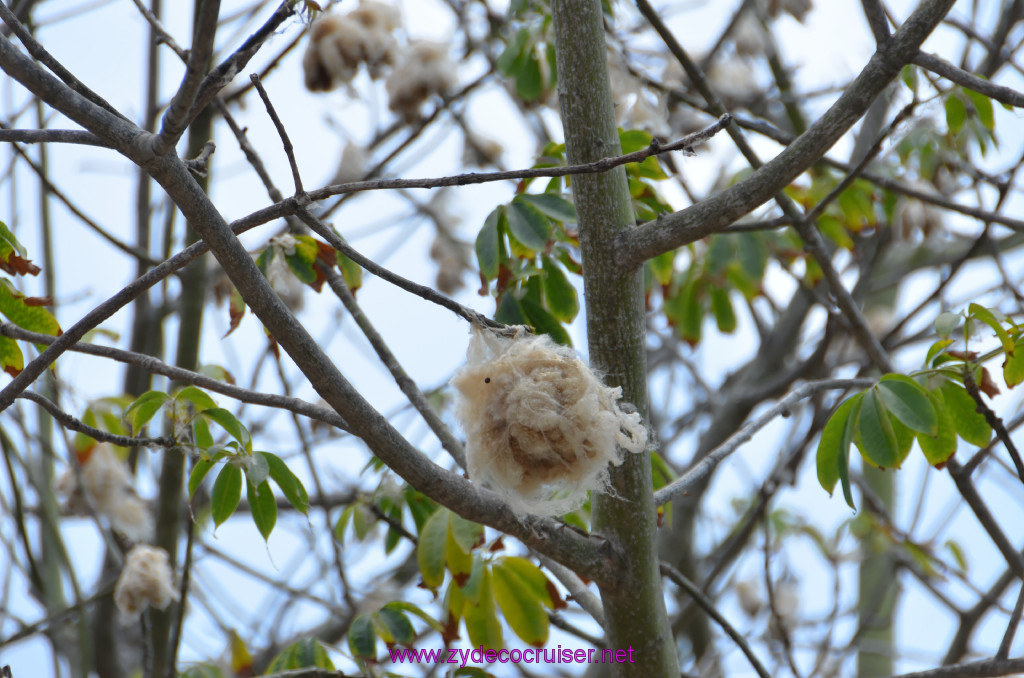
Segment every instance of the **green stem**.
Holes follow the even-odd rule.
[[[656,514],[653,501],[650,459],[647,454],[631,454],[610,474],[613,492],[593,498],[594,529],[625,555],[620,571],[600,584],[610,648],[634,650],[635,663],[617,665],[621,676],[678,676],[678,662],[665,608],[656,547]],[[590,361],[612,385],[622,386],[624,400],[634,403],[646,418],[647,410],[645,335],[642,279],[640,270],[623,271],[615,262],[613,240],[622,230],[636,225],[624,168],[617,168],[606,173],[573,177],[573,197],[578,217],[583,265]],[[607,71],[601,0],[556,0],[552,3],[556,41],[560,104],[569,164],[585,163],[621,153]]]

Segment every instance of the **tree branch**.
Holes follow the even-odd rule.
[[[35,402],[50,414],[56,421],[69,430],[84,434],[98,441],[111,443],[118,446],[127,447],[173,447],[176,443],[171,438],[164,436],[156,438],[145,438],[116,435],[88,425],[60,409],[57,405],[40,394],[30,391],[25,391],[17,397]]]
[[[197,6],[194,24],[192,45],[188,55],[185,75],[163,118],[159,134],[151,138],[151,149],[154,154],[163,155],[171,151],[180,139],[191,120],[201,109],[196,110],[192,113],[200,87],[212,56],[220,5],[220,0],[200,0]]]
[[[171,365],[149,355],[83,342],[78,342],[68,347],[70,351],[111,359],[121,363],[137,365],[149,372],[167,377],[172,380],[193,385],[250,404],[285,410],[325,423],[345,431],[349,430],[346,422],[334,410],[309,403],[298,398],[258,392],[223,382],[204,375]],[[39,344],[54,344],[56,337],[28,331],[9,323],[0,323],[0,335]]]
[[[770,198],[822,157],[825,153],[863,114],[877,96],[919,52],[919,47],[951,7],[954,0],[929,0],[922,3],[888,41],[881,45],[858,76],[824,115],[786,149],[743,181],[697,204],[625,232],[619,236],[618,259],[623,266],[636,267],[651,258],[719,231]]]
[[[865,379],[833,379],[805,383],[795,388],[774,406],[757,418],[747,423],[727,439],[711,451],[696,465],[681,477],[655,492],[654,496],[656,505],[662,505],[685,494],[688,490],[708,477],[717,465],[742,445],[751,439],[755,433],[764,427],[777,417],[788,413],[792,406],[803,399],[826,390],[845,389],[856,387],[866,388],[874,384],[875,380]]]
[[[1024,95],[1010,88],[994,83],[955,66],[935,55],[921,51],[911,62],[926,69],[957,84],[985,95],[1002,103],[1019,108],[1024,107]]]

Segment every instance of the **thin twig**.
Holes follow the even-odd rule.
[[[1023,613],[1024,613],[1024,584],[1022,584],[1017,600],[998,650],[995,656],[995,660],[1004,660],[1008,658],[1009,652]]]
[[[127,447],[160,447],[167,448],[172,447],[177,443],[168,437],[146,438],[117,435],[88,425],[61,409],[54,403],[40,394],[30,391],[25,391],[17,397],[37,403],[52,416],[56,421],[69,430],[84,434],[98,441],[111,443],[118,446]]]
[[[49,347],[25,366],[21,373],[0,391],[0,412],[7,409],[18,395],[39,377],[59,356],[81,340],[83,336],[132,301],[138,296],[207,251],[209,247],[203,240],[190,246],[133,281],[105,301],[95,307],[59,337],[53,340]],[[236,235],[258,225],[253,219],[245,218],[231,225]]]
[[[976,411],[982,414],[990,426],[1005,446],[1015,467],[1020,480],[1024,483],[1024,462],[1003,422],[983,400],[978,386],[971,370],[964,370],[964,381],[966,389],[977,405]]]
[[[250,78],[264,104],[281,140],[292,174],[296,197],[302,196],[304,192],[303,186],[292,143],[283,124],[272,103],[258,75],[253,73]]]
[[[220,0],[200,0],[196,8],[193,33],[193,39],[186,66],[186,73],[163,118],[159,133],[151,139],[151,149],[157,155],[163,155],[171,151],[177,143],[193,118],[197,95],[213,54],[213,45],[217,29],[217,21],[219,14]]]
[[[290,411],[317,421],[321,421],[342,430],[349,430],[346,422],[333,410],[296,398],[264,393],[247,389],[214,379],[205,375],[170,365],[152,356],[119,349],[82,342],[72,344],[68,350],[110,359],[123,363],[137,365],[154,374],[158,374],[179,382],[186,383],[228,396],[241,402]],[[0,335],[39,344],[51,344],[55,342],[55,337],[32,332],[8,323],[0,323]]]
[[[845,389],[853,387],[868,387],[874,384],[875,380],[865,379],[833,379],[805,383],[795,388],[775,405],[756,419],[749,422],[710,452],[696,465],[681,477],[654,493],[655,505],[663,505],[682,495],[710,475],[717,465],[743,444],[750,440],[754,434],[777,417],[788,413],[797,402],[825,390]]]
[[[16,142],[32,144],[39,143],[65,143],[109,148],[113,148],[112,144],[87,131],[77,130],[51,129],[0,129],[0,142]]]
[[[732,121],[732,115],[724,114],[707,127],[673,142],[665,144],[653,140],[647,148],[624,155],[603,158],[593,162],[574,165],[494,172],[461,174],[443,177],[418,179],[380,179],[331,185],[309,192],[310,200],[317,201],[335,195],[374,190],[383,190],[401,188],[433,188],[468,185],[511,180],[558,177],[606,172],[621,165],[641,161],[649,157],[673,151],[689,151],[728,127]]]
[[[663,561],[660,565],[661,572],[671,580],[686,591],[697,603],[723,630],[737,645],[747,658],[753,668],[761,678],[771,678],[771,675],[756,656],[744,637],[731,625],[717,609],[712,601],[692,582],[679,571],[671,565]]]
[[[195,531],[194,520],[189,516],[188,521],[188,530],[184,562],[179,590],[179,596],[177,606],[177,615],[170,642],[170,657],[167,668],[166,678],[174,678],[177,674],[177,663],[182,635],[183,623],[186,613],[188,592],[189,593]]]

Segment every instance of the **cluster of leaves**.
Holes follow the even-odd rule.
[[[919,176],[928,181],[934,179],[938,167],[959,159],[967,159],[970,148],[975,145],[983,156],[990,146],[998,146],[995,130],[994,106],[992,100],[979,92],[959,86],[955,86],[941,94],[946,126],[945,132],[939,130],[932,121],[923,121],[913,126],[896,147],[901,163],[905,168],[911,166],[910,159],[916,160]],[[919,88],[918,68],[908,65],[903,69],[902,80],[917,99]],[[1008,110],[1012,110],[1011,106],[1003,105]]]
[[[267,666],[263,675],[274,675],[286,672],[312,668],[321,669],[325,672],[336,670],[328,655],[326,648],[316,638],[303,638],[283,649]],[[240,637],[233,630],[230,634],[230,654],[231,676],[251,676],[253,671],[253,661],[251,655]],[[201,663],[189,667],[179,674],[179,678],[225,678],[225,673],[219,665],[210,663]]]
[[[565,345],[572,343],[562,324],[572,322],[580,308],[577,292],[567,274],[583,274],[577,258],[579,243],[576,227],[576,214],[571,201],[564,195],[570,180],[557,177],[549,180],[540,193],[527,192],[534,180],[524,179],[517,188],[517,194],[510,202],[498,206],[489,214],[476,238],[475,248],[484,290],[488,290],[493,281],[497,300],[496,320],[508,324],[525,324]],[[672,209],[658,194],[653,182],[668,178],[656,157],[650,157],[639,163],[630,163],[625,166],[637,219],[647,220]],[[619,130],[623,153],[628,153],[647,148],[653,139],[648,133],[637,130]],[[565,144],[548,143],[534,167],[539,168],[565,166]]]
[[[898,469],[907,457],[915,440],[929,463],[940,469],[956,451],[958,438],[977,447],[987,446],[992,436],[992,428],[981,410],[981,393],[992,396],[999,392],[983,363],[999,355],[1003,355],[1002,376],[1009,389],[1024,381],[1024,327],[996,311],[972,303],[964,314],[943,313],[936,319],[935,328],[940,337],[928,350],[924,369],[907,376],[895,374],[886,375],[874,386],[845,400],[836,410],[824,427],[817,451],[817,471],[820,484],[831,493],[837,482],[841,482],[845,499],[854,508],[849,477],[849,445],[854,443],[867,463],[880,468]],[[974,351],[950,349],[956,340],[950,337],[963,321],[965,343],[981,325],[992,329],[1000,346],[984,356]]]
[[[354,293],[362,286],[362,269],[349,258],[326,243],[311,236],[303,235],[290,235],[283,238],[273,238],[259,254],[256,260],[257,267],[266,276],[275,257],[283,257],[287,269],[302,283],[309,286],[316,292],[320,292],[327,277],[324,269],[330,269],[336,266],[350,290]],[[245,303],[238,291],[233,288],[229,303],[229,329],[227,334],[231,334],[239,325],[245,313]]]
[[[52,305],[52,299],[43,297],[31,297],[21,293],[10,278],[0,276],[0,313],[12,323],[27,330],[52,336],[60,336],[61,329],[56,319],[45,307]],[[4,223],[0,220],[0,270],[12,276],[38,275],[41,269],[26,258],[27,251]],[[20,347],[14,339],[0,336],[0,368],[13,377],[18,375],[24,367],[24,357]]]
[[[253,450],[253,441],[248,429],[229,411],[220,407],[206,392],[189,385],[173,396],[159,391],[147,391],[125,409],[124,419],[130,432],[140,432],[159,411],[164,410],[171,420],[177,441],[196,450],[198,456],[188,480],[189,497],[193,497],[205,478],[216,464],[223,463],[212,487],[210,506],[211,515],[216,527],[226,521],[238,507],[244,485],[252,518],[261,535],[267,539],[276,525],[277,505],[269,480],[273,480],[290,504],[304,515],[308,509],[308,495],[300,480],[295,476],[280,457],[269,452]],[[211,430],[211,423],[227,435],[219,443]]]
[[[444,586],[444,621],[439,621],[414,604],[400,601],[391,602],[372,612],[360,615],[354,620],[348,636],[349,648],[354,658],[365,665],[378,662],[378,645],[412,647],[418,636],[413,622],[416,617],[440,635],[446,646],[460,637],[460,628],[464,627],[471,645],[497,649],[504,646],[503,628],[498,610],[516,635],[531,646],[542,647],[550,635],[548,610],[556,610],[566,606],[552,583],[535,564],[523,558],[502,554],[504,547],[500,538],[488,545],[483,526],[464,519],[447,509],[428,502],[393,502],[391,509],[376,503],[376,509],[388,511],[391,526],[401,525],[402,505],[410,505],[417,532],[416,555],[424,587],[438,592]],[[364,509],[349,507],[336,526],[336,535],[343,534],[350,524],[358,538],[365,537],[372,527]]]
[[[484,289],[494,280],[497,299],[496,320],[509,324],[530,325],[541,333],[549,334],[556,342],[568,345],[572,342],[562,324],[571,322],[579,312],[579,301],[576,289],[568,279],[567,272],[579,274],[583,271],[573,255],[578,246],[577,234],[572,229],[577,219],[572,203],[562,195],[562,181],[552,178],[543,193],[527,193],[528,180],[521,183],[518,194],[509,202],[498,206],[488,215],[476,239],[475,248]],[[544,157],[541,162],[556,164],[555,159]]]

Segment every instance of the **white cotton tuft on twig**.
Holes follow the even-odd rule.
[[[81,471],[82,486],[89,500],[98,513],[109,520],[111,528],[135,542],[145,541],[151,538],[153,530],[153,520],[148,506],[137,494],[125,463],[118,458],[112,446],[105,443],[96,444],[82,462]],[[58,482],[58,489],[66,496],[67,510],[71,513],[86,513],[82,495],[76,488],[74,474],[69,473]]]
[[[498,492],[518,514],[560,515],[578,508],[586,499],[588,491],[603,490],[607,485],[609,464],[618,465],[624,460],[622,450],[639,453],[645,450],[648,434],[638,412],[626,413],[618,404],[622,388],[605,386],[572,349],[557,345],[547,336],[528,336],[524,328],[513,338],[499,337],[484,329],[474,327],[465,366],[451,379],[458,392],[456,414],[467,436],[466,453],[470,478]]]
[[[132,615],[140,614],[149,606],[163,611],[171,602],[179,599],[179,595],[173,584],[173,578],[168,554],[164,549],[145,545],[134,546],[127,556],[123,569],[115,588],[115,604],[122,613]]]

